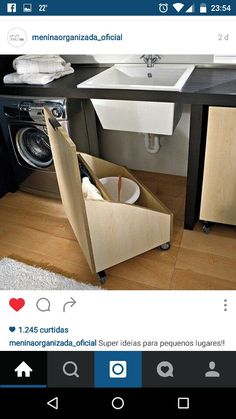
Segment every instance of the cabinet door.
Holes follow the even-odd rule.
[[[236,225],[236,108],[214,107],[210,107],[209,112],[205,161],[202,194],[200,215],[200,219],[210,221],[228,224]]]
[[[47,109],[44,109],[45,118],[53,156],[61,198],[63,203],[64,209],[76,237],[79,243],[92,272],[95,271],[91,242],[88,223],[82,190],[79,167],[76,155],[76,148],[74,143],[63,129],[53,117]],[[53,121],[58,125],[54,127],[51,123]]]

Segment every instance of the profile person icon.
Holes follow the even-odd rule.
[[[214,369],[216,365],[214,361],[210,361],[212,362],[209,362],[209,368],[210,370],[205,373],[205,377],[209,378],[213,377],[211,378],[216,378],[220,377],[220,373]]]

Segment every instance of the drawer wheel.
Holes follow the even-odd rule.
[[[97,273],[98,278],[101,285],[105,284],[106,280],[106,273],[105,271],[101,271]]]
[[[205,234],[209,234],[211,230],[212,224],[211,222],[207,221],[205,221],[203,225],[203,231]]]
[[[161,245],[160,244],[160,249],[163,251],[169,250],[171,246],[171,243],[169,242],[167,242],[165,243]]]

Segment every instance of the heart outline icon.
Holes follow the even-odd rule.
[[[12,309],[18,312],[20,310],[24,307],[25,303],[25,300],[22,298],[17,298],[19,299],[13,298],[12,298],[9,300],[9,304]]]

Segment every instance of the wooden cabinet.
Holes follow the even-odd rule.
[[[60,192],[66,214],[76,237],[79,242],[92,272],[100,273],[105,269],[170,241],[172,232],[172,214],[158,198],[154,195],[125,168],[120,166],[84,153],[77,153],[74,143],[63,129],[47,110],[45,110],[46,121]],[[122,176],[135,180],[140,187],[141,193],[138,201],[133,205],[115,202],[109,197],[99,179],[108,176]],[[78,161],[82,163],[89,172],[105,200],[89,200],[83,198],[79,166]]]
[[[209,113],[205,160],[200,215],[201,220],[227,224],[236,225],[236,108],[216,107],[209,107]]]

